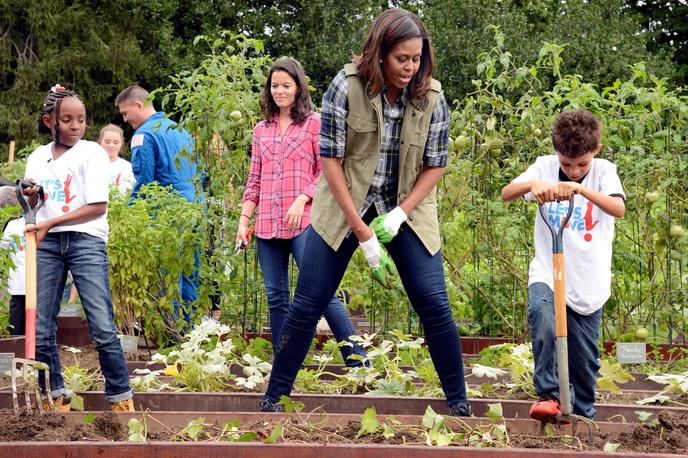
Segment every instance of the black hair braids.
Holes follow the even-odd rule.
[[[55,145],[60,144],[59,135],[59,120],[60,106],[63,99],[70,97],[74,97],[81,100],[79,96],[74,92],[66,89],[58,84],[51,88],[43,103],[42,108],[37,121],[38,132],[42,134],[53,135],[53,133],[49,127],[43,122],[43,116],[55,112],[54,137]]]

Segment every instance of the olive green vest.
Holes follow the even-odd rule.
[[[347,64],[344,68],[347,77],[349,110],[347,118],[347,140],[342,164],[344,175],[356,208],[361,209],[369,190],[379,157],[382,129],[382,95],[378,94],[371,99],[358,75],[355,64]],[[423,100],[406,103],[400,139],[397,200],[399,204],[408,195],[423,167],[423,157],[431,119],[442,85],[433,79],[431,83],[431,89]],[[344,214],[335,199],[324,176],[321,176],[315,192],[311,214],[311,225],[329,246],[337,251],[350,229]],[[410,214],[407,223],[419,237],[432,256],[440,249],[440,241],[435,190],[434,188]]]

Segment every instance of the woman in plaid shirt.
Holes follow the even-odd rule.
[[[313,109],[304,70],[298,61],[284,57],[273,64],[260,99],[261,110],[264,117],[254,128],[252,144],[252,161],[244,195],[236,242],[246,245],[249,241],[249,222],[255,211],[256,215],[255,231],[258,257],[262,272],[270,316],[273,349],[277,352],[283,322],[289,310],[289,258],[291,253],[300,269],[305,241],[305,230],[310,224],[311,201],[321,172],[321,166],[318,152],[320,117]],[[323,313],[337,341],[344,341],[357,333],[342,303],[335,295]],[[340,346],[345,363],[349,366],[362,366],[361,359],[348,358],[353,354],[366,355],[361,346]]]
[[[324,178],[317,186],[304,254],[293,302],[282,328],[282,339],[273,366],[268,388],[260,407],[262,411],[277,411],[283,406],[276,405],[282,395],[289,395],[299,368],[306,355],[320,313],[337,287],[355,250],[360,246],[376,280],[387,287],[392,287],[391,277],[396,272],[388,256],[394,260],[408,298],[420,318],[434,366],[441,381],[450,413],[457,416],[468,416],[472,413],[466,395],[459,336],[448,302],[441,252],[435,187],[441,178],[448,159],[449,110],[438,81],[432,79],[434,58],[426,27],[416,15],[400,9],[390,9],[380,14],[373,23],[361,53],[334,78],[323,98],[320,146]]]

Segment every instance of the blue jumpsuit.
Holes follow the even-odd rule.
[[[194,141],[190,134],[184,128],[180,129],[174,121],[165,117],[165,112],[156,112],[147,119],[135,132],[131,143],[132,161],[132,168],[136,181],[132,190],[132,199],[146,196],[139,196],[140,187],[151,182],[156,182],[162,186],[171,186],[190,202],[198,202],[202,199],[196,193],[194,180],[199,170],[197,159],[194,149]],[[181,276],[180,285],[182,299],[185,304],[190,304],[198,298],[197,288],[198,274],[197,268],[190,276]],[[175,303],[175,315],[178,316],[178,305]],[[196,255],[195,267],[198,267],[198,255]],[[185,319],[189,321],[188,313],[184,313]]]

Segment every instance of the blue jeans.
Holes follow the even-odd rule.
[[[582,315],[567,307],[567,334],[569,381],[573,413],[590,418],[595,417],[596,411],[594,407],[596,382],[599,368],[599,353],[598,340],[601,323],[602,309],[588,315]],[[530,284],[528,294],[528,319],[531,330],[532,346],[535,364],[534,373],[534,385],[538,396],[546,398],[551,397],[559,399],[559,387],[556,356],[556,342],[553,292],[544,282]]]
[[[410,301],[422,323],[428,348],[442,385],[449,406],[468,403],[466,395],[459,335],[448,302],[441,253],[430,255],[416,234],[404,224],[400,232],[386,247],[395,264]],[[273,366],[264,400],[270,403],[277,403],[281,395],[289,395],[298,371],[307,353],[318,320],[329,303],[346,269],[352,255],[359,245],[356,237],[351,233],[336,252],[313,230],[309,230],[293,303],[282,329],[282,336]],[[363,218],[368,224],[376,214],[372,209]]]
[[[56,398],[66,393],[60,367],[60,359],[56,340],[57,318],[68,271],[71,271],[88,323],[90,334],[95,343],[98,352],[101,369],[105,379],[105,389],[106,399],[110,402],[126,400],[132,397],[133,393],[129,385],[129,376],[122,348],[113,321],[113,309],[110,292],[108,270],[108,261],[105,242],[101,239],[81,232],[49,233],[41,243],[37,253],[37,304],[36,335],[36,359],[47,364],[50,370],[51,397]],[[39,374],[39,384],[45,389],[44,374]]]
[[[182,302],[182,314],[184,321],[189,325],[192,321],[196,309],[195,302],[198,298],[198,280],[199,274],[198,269],[200,262],[199,251],[194,251],[194,264],[192,273],[188,276],[180,275],[179,285],[180,287],[180,294]],[[180,305],[178,299],[173,299],[174,315],[174,320],[178,322]],[[183,333],[187,332],[189,326],[184,326]]]
[[[265,239],[257,238],[257,252],[265,287],[270,317],[273,349],[276,349],[280,341],[282,327],[290,306],[288,269],[289,271],[289,254],[293,256],[299,269],[303,264],[303,256],[307,233],[313,229],[309,226],[302,234],[290,239]],[[343,304],[336,296],[332,296],[323,314],[337,342],[349,341],[349,337],[357,333]],[[352,353],[365,357],[367,352],[359,345],[353,347],[345,346],[339,348],[346,365],[352,367],[362,366],[362,362],[354,359],[347,359]]]

